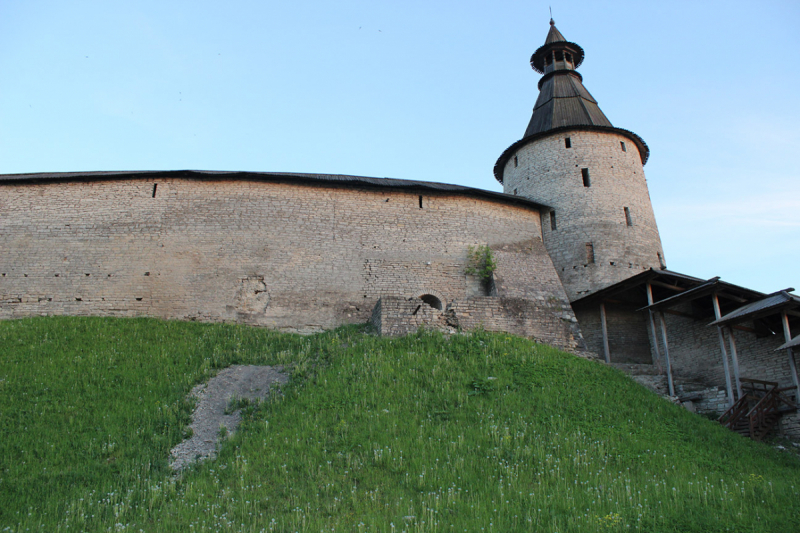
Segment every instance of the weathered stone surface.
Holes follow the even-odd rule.
[[[377,302],[371,321],[381,335],[403,335],[413,332],[422,327],[452,333],[462,330],[473,330],[479,328],[489,331],[506,332],[526,337],[570,351],[585,353],[585,344],[570,308],[559,301],[535,300],[531,299],[493,296],[484,296],[454,300],[443,311],[433,308],[418,298],[383,297]]]
[[[664,256],[639,153],[625,136],[607,132],[573,131],[552,135],[524,145],[508,161],[504,170],[504,192],[529,198],[555,208],[555,229],[551,228],[550,212],[541,213],[544,243],[564,285],[571,301],[632,276],[648,268],[661,268]],[[588,169],[590,187],[583,184],[582,169]],[[591,244],[593,258],[588,257],[587,244]],[[626,218],[625,207],[630,215],[631,226]],[[570,149],[565,146],[567,136],[570,140]],[[626,150],[622,151],[622,143],[626,143]]]
[[[456,194],[423,192],[422,209],[417,192],[256,181],[174,178],[3,184],[0,217],[0,318],[58,314],[125,316],[150,316],[208,321],[235,321],[289,331],[312,332],[346,323],[366,322],[380,296],[415,297],[425,294],[436,295],[444,304],[482,293],[481,282],[465,274],[468,247],[486,244],[497,252],[499,295],[557,302],[568,310],[567,297],[542,243],[539,212],[534,208]]]

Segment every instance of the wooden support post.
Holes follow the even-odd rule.
[[[602,328],[603,345],[605,362],[610,364],[610,357],[608,337],[605,304],[604,302],[600,302],[601,329]]]
[[[675,397],[675,392],[671,368],[671,364],[669,354],[666,326],[665,320],[663,311],[659,313],[661,327],[662,339],[664,347],[665,359],[667,373],[669,393],[671,397]]]
[[[787,348],[787,352],[792,380],[796,390],[796,402],[800,402],[800,383],[798,380],[798,376],[796,363],[794,355],[793,347]],[[791,341],[791,334],[787,312],[783,310],[782,315],[782,322],[784,333],[785,343]]]
[[[653,362],[660,371],[661,358],[656,330],[654,315],[654,311],[648,309],[649,315],[650,326],[653,342],[653,346],[655,354],[653,358]],[[652,287],[650,283],[646,283],[648,305],[652,305],[653,303]]]
[[[728,354],[725,345],[724,333],[721,326],[718,325],[717,328],[719,341],[721,350],[726,383],[726,389],[728,397],[728,407],[732,406],[734,402],[734,397],[728,359]],[[717,293],[713,293],[712,298],[713,306],[716,320],[719,320],[721,316],[720,308]]]
[[[730,326],[727,328],[728,332],[729,340],[731,351],[731,356],[733,364],[733,369],[736,389],[737,395],[737,399],[742,397],[742,390],[741,386],[737,351],[736,347],[735,338],[732,328]]]

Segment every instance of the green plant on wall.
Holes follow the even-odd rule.
[[[491,280],[496,267],[496,262],[491,249],[488,245],[480,245],[478,246],[468,246],[467,255],[467,266],[465,273],[469,275],[473,275],[479,277],[483,282],[487,283]]]

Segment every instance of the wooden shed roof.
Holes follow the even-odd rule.
[[[778,313],[784,310],[800,308],[800,297],[788,293],[794,288],[789,288],[770,294],[763,298],[747,304],[723,316],[708,325],[728,325],[735,324],[740,322]]]

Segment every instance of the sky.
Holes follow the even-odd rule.
[[[669,269],[703,278],[719,276],[725,281],[769,293],[800,284],[800,107],[796,93],[800,83],[800,1],[569,1],[338,1],[0,0],[0,174],[61,171],[202,169],[347,174],[443,182],[501,191],[491,171],[501,152],[524,134],[537,94],[538,75],[529,66],[530,55],[543,43],[549,28],[549,5],[559,31],[587,52],[579,73],[611,123],[641,135],[652,150],[645,171]]]

